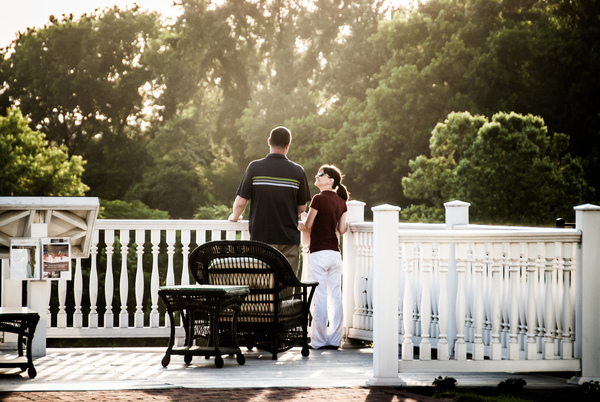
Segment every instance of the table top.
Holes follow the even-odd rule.
[[[232,296],[247,295],[249,292],[249,287],[245,285],[235,286],[237,285],[174,285],[172,286],[166,286],[160,287],[160,291],[165,291],[171,293],[189,293],[191,292],[201,294],[222,294]]]
[[[27,307],[0,307],[0,315],[38,315],[38,312],[35,311]]]

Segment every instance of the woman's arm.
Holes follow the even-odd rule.
[[[342,235],[346,233],[348,227],[346,218],[347,212],[344,212],[341,217],[338,223],[338,227],[337,228],[339,233]]]
[[[299,223],[298,228],[299,230],[304,231],[309,231],[311,230],[314,223],[315,218],[318,212],[319,211],[313,208],[310,208],[307,216],[306,219]]]

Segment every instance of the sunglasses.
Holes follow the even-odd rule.
[[[316,176],[321,177],[325,175],[329,178],[331,177],[327,174],[323,172],[319,172]]]

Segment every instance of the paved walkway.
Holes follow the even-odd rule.
[[[257,350],[245,352],[246,362],[240,366],[233,357],[226,357],[224,367],[220,369],[216,368],[213,360],[195,356],[190,365],[185,364],[182,356],[173,356],[167,368],[160,366],[166,348],[71,348],[67,349],[49,348],[46,356],[37,358],[35,364],[38,374],[33,380],[17,369],[0,369],[0,400],[5,401],[115,401],[144,400],[155,401],[218,400],[229,401],[233,400],[256,401],[260,400],[307,401],[325,400],[336,401],[441,401],[421,395],[411,394],[404,388],[392,386],[368,387],[366,382],[373,377],[372,349],[312,350],[309,358],[302,357],[300,348],[295,348],[281,355],[277,361],[273,361],[270,354]],[[496,386],[500,382],[518,375],[507,373],[401,373],[398,383],[410,386],[430,386],[438,375],[456,377],[459,386]],[[560,388],[568,386],[566,377],[527,374],[517,376],[527,381],[527,388]]]

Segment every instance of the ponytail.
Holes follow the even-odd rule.
[[[348,201],[349,197],[349,193],[346,187],[342,182],[343,176],[339,168],[333,165],[323,165],[319,170],[325,173],[334,180],[333,188],[336,192],[344,201]]]
[[[340,183],[338,186],[336,191],[339,196],[345,201],[348,201],[349,197],[349,194],[345,185]]]

